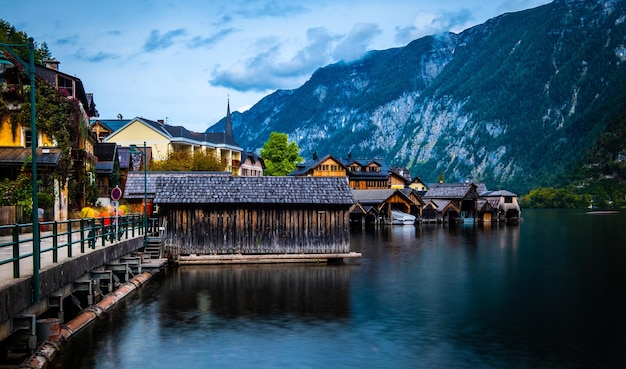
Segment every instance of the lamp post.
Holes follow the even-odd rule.
[[[31,156],[32,182],[32,202],[33,246],[33,302],[39,302],[41,297],[40,268],[40,236],[38,220],[38,202],[37,179],[37,143],[38,145],[36,126],[36,102],[35,79],[34,48],[34,41],[32,37],[28,39],[28,44],[10,44],[0,43],[0,46],[6,50],[21,64],[22,64],[29,75],[30,83],[30,117],[32,142],[31,143],[32,152]],[[29,54],[29,62],[27,63],[20,58],[13,50],[14,47],[24,47],[28,48]],[[3,58],[0,64],[0,74],[4,72],[6,68],[13,67],[13,64]]]
[[[146,141],[144,141],[143,150],[138,149],[136,145],[131,145],[130,150],[131,154],[134,154],[138,152],[141,153],[143,161],[144,179],[144,201],[143,212],[144,240],[144,248],[147,244],[148,224],[147,198],[147,150]]]

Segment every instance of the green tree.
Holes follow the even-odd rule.
[[[222,163],[212,154],[199,151],[195,151],[193,154],[186,152],[173,152],[169,154],[167,159],[160,161],[156,161],[150,164],[149,170],[154,171],[224,171],[226,166]]]
[[[284,176],[291,172],[296,168],[296,164],[300,163],[303,159],[299,154],[299,148],[295,142],[288,142],[288,135],[284,133],[272,132],[269,138],[265,143],[261,151],[260,155],[264,160],[266,168],[263,172],[269,176]]]

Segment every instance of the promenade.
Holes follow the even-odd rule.
[[[111,219],[81,219],[40,223],[43,229],[40,233],[39,271],[36,279],[33,260],[34,255],[32,227],[28,224],[0,226],[0,230],[4,235],[0,236],[0,341],[9,336],[14,330],[12,323],[13,318],[23,316],[38,316],[73,293],[72,287],[74,282],[100,267],[104,266],[132,253],[144,251],[144,236],[146,227],[141,216],[132,215],[120,219],[117,228]],[[146,265],[142,263],[142,267],[149,268],[153,265]]]
[[[95,240],[93,248],[89,246],[88,242],[90,235],[86,229],[83,233],[85,242],[81,244],[80,232],[73,232],[71,234],[61,234],[56,236],[56,242],[52,231],[46,231],[40,232],[40,273],[45,271],[55,266],[84,255],[89,254],[103,248],[114,245],[121,241],[106,239],[99,237]],[[8,262],[0,265],[0,291],[13,284],[33,276],[33,250],[32,233],[23,233],[19,235],[19,278],[14,277],[15,262]],[[12,246],[8,247],[0,247],[0,261],[7,261],[13,258],[14,251]],[[13,241],[13,235],[0,236],[0,245],[10,245]],[[143,234],[141,234],[137,231],[134,236],[124,237],[122,240],[137,238],[143,238]],[[54,247],[55,241],[57,246],[55,255]]]

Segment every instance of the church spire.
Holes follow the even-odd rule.
[[[225,133],[225,138],[232,140],[233,138],[231,115],[230,108],[229,99],[228,97],[227,104],[227,110],[225,126],[225,130],[224,135]]]

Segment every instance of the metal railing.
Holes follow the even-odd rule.
[[[40,258],[48,253],[52,253],[52,263],[58,263],[60,252],[66,252],[68,259],[72,257],[77,247],[81,255],[100,245],[103,247],[121,241],[158,231],[158,224],[157,219],[151,219],[146,230],[144,226],[143,215],[129,215],[120,217],[109,217],[74,219],[63,221],[53,221],[39,222],[40,232]],[[34,257],[33,244],[32,223],[0,226],[0,233],[7,236],[0,236],[0,266],[13,263],[13,278],[20,278],[20,261],[27,258]]]

